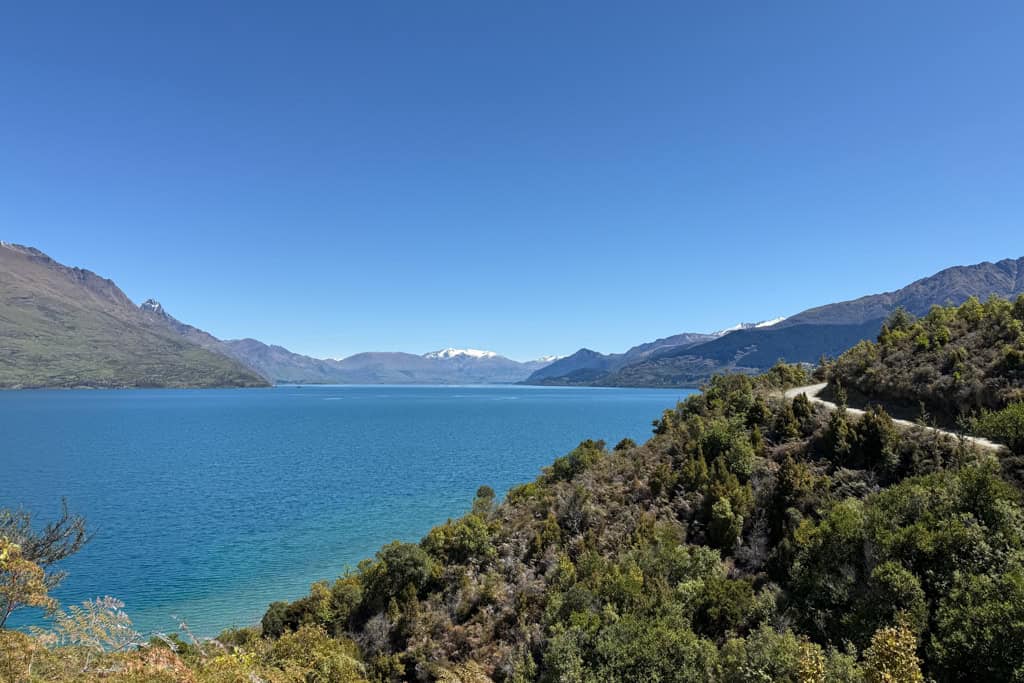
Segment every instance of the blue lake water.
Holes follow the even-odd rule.
[[[44,521],[57,516],[62,495],[73,511],[86,515],[97,535],[80,554],[63,563],[70,576],[55,594],[65,604],[108,594],[122,599],[137,628],[145,632],[175,630],[181,618],[201,635],[214,635],[224,627],[256,623],[271,600],[299,598],[316,579],[332,579],[394,538],[414,542],[433,526],[467,511],[478,485],[489,484],[502,496],[510,486],[533,479],[539,470],[586,438],[647,440],[653,419],[692,391],[500,386],[448,387],[334,386],[238,390],[173,390],[0,392],[0,507],[26,507]],[[12,619],[16,626],[38,618],[24,612]]]

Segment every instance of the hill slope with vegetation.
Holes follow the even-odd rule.
[[[0,243],[0,387],[165,387],[266,386],[266,380],[236,361],[202,347],[149,319],[143,310],[135,306],[114,283],[87,270],[63,266],[35,249]]]
[[[884,410],[872,408],[862,418],[784,396],[784,388],[811,383],[798,367],[779,366],[764,376],[724,375],[655,421],[653,437],[645,444],[585,441],[498,504],[493,491],[482,486],[468,515],[434,528],[420,543],[392,543],[335,581],[319,583],[298,602],[271,604],[259,627],[228,632],[212,643],[157,639],[144,651],[94,656],[114,679],[154,680],[379,681],[910,681],[1015,680],[1024,670],[1024,512],[1013,461],[920,428],[898,431]],[[59,675],[65,659],[85,656],[73,647],[39,649],[55,628],[30,637],[6,633],[8,672],[34,646],[37,680],[93,680]]]
[[[854,400],[883,403],[895,407],[916,407],[949,424],[958,424],[1024,452],[1024,299],[1023,295],[1014,301],[993,297],[983,303],[972,297],[958,307],[934,307],[920,319],[901,309],[887,320],[877,340],[862,342],[836,360],[829,371],[832,386],[841,386]]]

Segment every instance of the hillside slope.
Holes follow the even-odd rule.
[[[0,246],[0,387],[173,387],[266,386],[266,381],[234,360],[204,348],[154,322],[111,281],[86,270],[63,266],[38,250],[2,242]]]
[[[1024,299],[1024,295],[1012,302],[994,296],[983,303],[972,297],[958,307],[935,307],[921,318],[899,313],[888,318],[877,341],[864,341],[840,356],[828,367],[832,386],[841,386],[857,400],[879,401],[888,405],[920,410],[921,404],[935,417],[947,423],[988,410],[1002,410],[1012,403],[1024,400]]]
[[[361,653],[370,679],[440,681],[744,681],[1005,680],[1024,667],[1024,648],[999,646],[1024,620],[1024,526],[1016,459],[999,460],[954,438],[915,426],[899,430],[883,411],[871,410],[859,416],[815,406],[804,397],[786,398],[784,389],[811,381],[801,368],[779,366],[763,377],[719,376],[699,395],[662,414],[651,440],[640,447],[627,440],[609,450],[603,442],[586,441],[551,465],[534,481],[512,489],[500,506],[487,486],[480,489],[468,515],[436,527],[417,544],[394,542],[334,582],[315,584],[309,596],[290,604],[273,603],[262,620],[262,637],[292,639],[325,633]]]

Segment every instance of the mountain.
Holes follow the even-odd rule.
[[[959,305],[973,295],[983,300],[993,295],[1009,299],[1024,292],[1024,257],[1016,259],[1005,259],[995,263],[985,262],[973,265],[947,268],[934,275],[920,279],[897,291],[866,296],[854,300],[812,308],[786,319],[778,326],[788,326],[806,324],[824,325],[831,324],[860,324],[882,320],[899,306],[918,316],[926,314],[932,305]]]
[[[530,375],[524,383],[531,384],[560,385],[577,385],[597,382],[624,367],[641,362],[658,354],[685,349],[711,340],[722,333],[683,333],[641,344],[633,347],[621,354],[604,354],[584,347],[573,354],[556,360]],[[732,329],[748,326],[753,327],[762,323],[745,323]]]
[[[375,384],[382,383],[409,384],[463,384],[518,383],[549,363],[542,360],[522,362],[512,360],[493,352],[470,349],[459,350],[450,348],[421,355],[393,352],[378,352],[360,353],[335,362],[342,382]]]
[[[785,316],[754,323],[740,323],[731,327],[716,331],[711,335],[714,337],[719,337],[735,331],[760,328],[769,327],[773,326],[787,319]]]
[[[472,349],[464,349],[447,348],[424,354],[423,357],[429,359],[449,359],[462,358],[485,359],[490,359],[498,357],[497,352]]]
[[[514,361],[491,351],[447,348],[421,355],[398,352],[364,352],[342,359],[319,359],[292,352],[281,346],[269,345],[255,339],[221,340],[204,331],[182,322],[170,315],[159,302],[151,299],[141,305],[142,312],[152,323],[163,325],[197,345],[233,358],[272,383],[323,384],[475,384],[519,382],[550,362],[542,360],[525,362]]]
[[[812,308],[792,316],[723,330],[696,344],[661,347],[636,360],[605,356],[563,365],[553,364],[528,379],[529,384],[586,384],[606,386],[697,386],[717,372],[730,371],[753,373],[763,371],[779,360],[814,363],[822,356],[835,357],[860,341],[876,337],[885,318],[900,306],[915,315],[925,315],[933,305],[960,304],[973,295],[983,300],[993,295],[1009,299],[1024,293],[1024,258],[949,268],[914,282],[898,290]]]
[[[170,387],[265,386],[267,381],[235,360],[204,347],[157,319],[158,312],[139,308],[111,281],[87,270],[64,266],[35,248],[0,242],[0,387]]]
[[[234,359],[271,383],[333,383],[338,381],[336,361],[316,359],[292,352],[280,346],[266,344],[254,339],[222,340],[205,331],[176,319],[156,300],[149,299],[140,305],[140,311],[153,325],[162,325],[177,334],[202,347]]]

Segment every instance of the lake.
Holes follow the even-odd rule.
[[[468,510],[478,485],[489,484],[501,495],[512,485],[534,479],[539,470],[586,438],[605,439],[610,447],[623,437],[646,441],[654,419],[692,391],[503,386],[310,386],[239,390],[0,391],[0,507],[26,507],[44,522],[57,516],[62,495],[74,512],[85,514],[96,533],[93,542],[63,565],[70,575],[55,594],[64,605],[103,595],[120,597],[139,631],[173,631],[182,618],[199,635],[214,635],[226,626],[256,624],[270,601],[304,596],[313,580],[332,579],[391,540],[416,541],[433,526]],[[35,623],[27,610],[12,618],[13,625]]]

